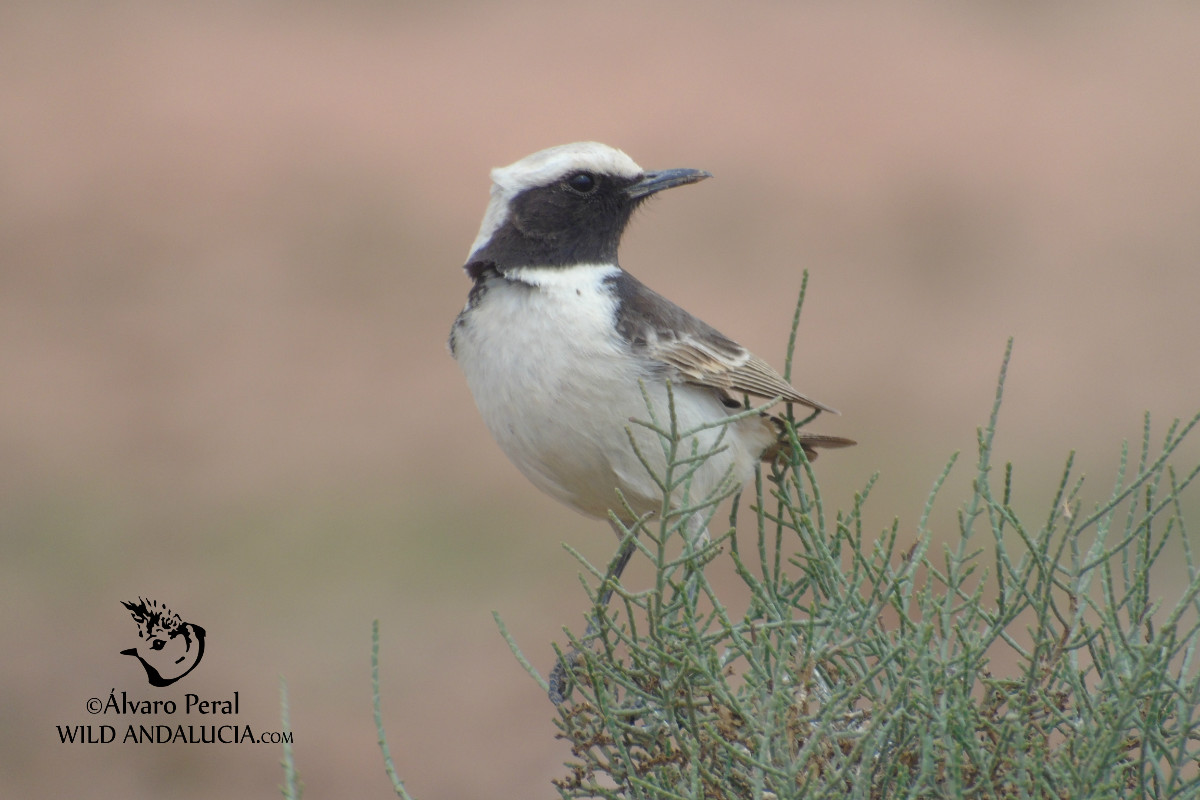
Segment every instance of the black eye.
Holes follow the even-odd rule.
[[[585,172],[581,172],[573,175],[567,179],[567,184],[574,190],[582,194],[588,194],[595,190],[598,184],[597,180],[592,174]]]

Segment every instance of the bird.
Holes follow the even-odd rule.
[[[486,425],[504,453],[537,488],[587,516],[607,519],[611,512],[624,521],[661,508],[662,494],[631,444],[631,436],[652,469],[664,467],[656,434],[629,421],[647,418],[647,399],[665,415],[670,381],[680,431],[743,412],[743,396],[801,404],[816,411],[838,412],[796,390],[766,363],[729,337],[644,285],[618,263],[618,245],[633,214],[647,199],[662,191],[708,179],[711,173],[696,169],[643,170],[623,151],[592,141],[548,148],[492,172],[491,198],[463,269],[473,282],[466,305],[453,323],[449,344]],[[722,484],[727,473],[744,484],[761,458],[777,455],[782,437],[777,419],[752,414],[728,425],[723,450],[708,460],[691,479],[691,496],[704,497]],[[844,447],[855,443],[841,437],[801,434],[799,441],[813,459],[816,447]],[[721,430],[713,427],[696,435],[702,450],[710,449]]]
[[[617,248],[634,212],[657,193],[710,178],[710,172],[697,169],[644,170],[621,150],[595,142],[579,142],[545,149],[491,172],[490,201],[463,268],[473,283],[465,306],[452,325],[449,344],[487,428],[512,463],[540,490],[587,516],[608,519],[620,537],[640,518],[662,511],[664,491],[655,480],[668,466],[658,433],[634,420],[668,419],[672,401],[677,431],[692,431],[681,452],[712,453],[667,501],[673,508],[720,494],[730,485],[743,486],[753,475],[756,463],[776,457],[789,443],[781,420],[766,413],[748,413],[750,398],[797,403],[819,412],[838,412],[798,391],[759,357],[642,283],[619,264]],[[846,447],[854,440],[800,432],[797,439],[811,460],[819,447]],[[634,548],[627,539],[608,576],[618,579]],[[690,525],[689,536],[702,531],[700,522]]]
[[[664,509],[664,491],[656,480],[668,466],[659,433],[636,420],[674,418],[676,431],[690,432],[681,452],[709,453],[685,484],[674,488],[666,505],[680,508],[749,482],[759,461],[770,461],[791,447],[783,421],[764,412],[752,413],[749,398],[800,404],[818,412],[838,412],[798,391],[771,367],[734,340],[643,284],[618,263],[620,239],[636,210],[659,192],[708,179],[711,172],[687,168],[646,171],[621,150],[592,141],[547,148],[491,172],[490,199],[463,268],[472,282],[465,306],[453,323],[448,343],[488,430],[511,462],[539,489],[586,516],[607,519],[623,543],[605,579],[617,581],[636,547],[627,533],[640,520]],[[855,445],[850,438],[799,432],[796,439],[811,460],[818,449]],[[695,511],[687,522],[688,537],[706,536],[703,515]],[[552,676],[551,700],[563,700]],[[561,685],[564,666],[561,660],[554,671]],[[611,587],[599,597],[607,605]]]

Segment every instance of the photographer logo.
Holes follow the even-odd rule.
[[[205,644],[205,630],[200,626],[187,622],[165,606],[159,606],[157,602],[139,597],[137,603],[121,602],[137,624],[138,645],[121,651],[121,654],[136,657],[145,670],[149,683],[157,688],[169,686],[191,672],[201,662]]]

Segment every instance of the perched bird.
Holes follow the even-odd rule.
[[[654,193],[711,177],[708,172],[688,168],[646,172],[622,151],[592,141],[549,148],[492,172],[491,199],[464,268],[474,283],[465,308],[454,322],[449,342],[487,427],[508,457],[535,486],[585,515],[607,519],[611,510],[625,525],[662,508],[663,494],[650,472],[662,477],[667,461],[657,433],[630,421],[650,419],[647,398],[659,420],[669,420],[668,381],[672,389],[679,432],[710,426],[683,443],[682,453],[718,451],[700,466],[690,480],[688,504],[699,502],[735,482],[745,484],[759,459],[775,457],[783,443],[781,422],[765,414],[749,414],[726,425],[712,424],[746,410],[744,398],[780,399],[821,411],[833,410],[799,393],[773,369],[742,346],[642,284],[618,264],[618,243],[634,211]],[[854,445],[850,439],[801,433],[798,440],[812,459],[816,448]],[[634,549],[629,540],[609,573],[618,578]],[[562,662],[551,679],[551,699],[561,703]],[[694,514],[688,525],[689,536],[703,532],[703,521]],[[683,508],[685,498],[672,496],[672,505]]]
[[[465,307],[454,322],[449,342],[487,426],[505,454],[536,487],[586,515],[607,519],[610,510],[629,523],[618,489],[636,516],[661,509],[662,494],[631,445],[630,432],[652,467],[662,474],[663,452],[655,433],[630,421],[649,418],[643,387],[662,419],[667,419],[667,380],[672,383],[679,430],[688,430],[744,410],[743,395],[769,400],[775,397],[823,411],[833,410],[799,393],[769,366],[740,345],[641,283],[618,264],[618,243],[634,211],[654,193],[711,177],[695,168],[646,172],[623,152],[593,141],[546,149],[492,172],[491,199],[464,268],[474,283]],[[745,418],[728,425],[720,451],[693,475],[690,492],[693,501],[706,496],[730,476],[740,484],[752,477],[755,462],[776,452],[781,433],[776,421],[764,415]],[[853,445],[847,438],[800,434],[804,449]],[[711,448],[721,430],[717,426],[696,434],[702,452]]]

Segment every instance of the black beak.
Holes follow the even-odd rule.
[[[701,170],[682,168],[651,172],[645,173],[639,180],[628,187],[625,191],[631,199],[640,199],[663,190],[687,184],[691,184],[712,176],[709,172]]]

